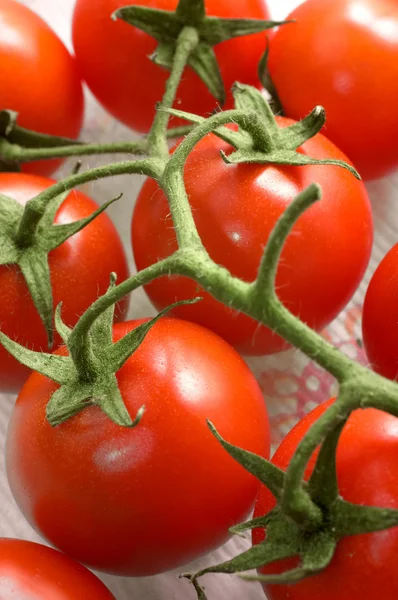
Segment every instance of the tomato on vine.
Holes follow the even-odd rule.
[[[155,115],[155,106],[163,95],[168,72],[151,62],[148,57],[153,53],[157,45],[156,41],[144,32],[121,21],[113,22],[110,17],[118,9],[132,3],[127,0],[76,0],[73,22],[73,43],[80,70],[91,91],[106,109],[118,119],[130,127],[141,132],[147,132],[150,128]],[[236,80],[260,86],[257,74],[257,66],[265,47],[265,38],[263,34],[230,39],[214,47],[228,96],[226,107],[232,107],[231,87]],[[176,108],[207,116],[217,107],[217,103],[200,78],[188,67],[178,90]],[[269,13],[264,0],[205,0],[205,7],[208,15],[229,18],[269,19]],[[167,10],[175,10],[179,0],[137,0],[134,5]]]
[[[396,379],[398,374],[398,244],[395,244],[383,259],[374,274],[369,285],[364,301],[362,326],[364,346],[371,365],[379,374],[391,379]]]
[[[299,166],[251,164],[226,165],[220,156],[220,150],[229,155],[234,149],[214,135],[208,135],[195,148],[186,161],[184,180],[198,231],[204,245],[213,261],[227,268],[234,276],[250,282],[255,280],[266,242],[276,222],[295,196],[313,182],[319,183],[323,190],[323,199],[300,217],[284,248],[276,282],[278,295],[287,308],[315,329],[320,330],[336,317],[347,303],[361,281],[369,260],[373,237],[371,208],[364,185],[345,169],[327,165],[311,165]],[[279,337],[252,319],[223,305],[201,290],[204,300],[196,305],[179,307],[172,312],[175,316],[194,321],[211,329],[245,354],[257,355],[274,353],[287,347]],[[167,200],[155,181],[147,179],[139,195],[132,220],[132,244],[137,268],[142,269],[171,254],[178,247]],[[145,286],[152,303],[159,309],[175,301],[192,297],[198,294],[198,284],[188,278],[175,276],[161,278]],[[320,133],[299,147],[299,155],[321,159],[347,160],[345,156]],[[293,124],[292,120],[277,117],[277,122],[282,128]]]
[[[270,75],[286,115],[296,119],[303,118],[316,103],[325,107],[327,117],[325,133],[352,161],[364,179],[372,179],[386,175],[398,167],[398,123],[396,105],[398,94],[398,3],[394,0],[307,0],[293,11],[288,18],[296,21],[279,29],[271,38],[268,66]]]
[[[15,539],[0,538],[0,599],[8,600],[116,600],[110,592],[98,578],[84,567],[57,551],[43,545]]]
[[[292,585],[264,585],[268,600],[319,600],[372,600],[378,596],[384,600],[395,600],[398,594],[398,576],[394,561],[398,548],[398,527],[383,531],[341,538],[330,564],[324,571]],[[398,481],[395,475],[398,452],[397,418],[379,410],[371,409],[358,410],[352,413],[343,430],[337,449],[337,476],[340,496],[346,501],[361,505],[398,509]],[[316,408],[302,419],[284,439],[273,457],[272,463],[285,471],[299,443],[311,426],[325,411],[333,400],[329,400]],[[269,513],[275,507],[275,499],[266,487],[262,487],[256,503],[254,516],[258,517]],[[280,573],[296,567],[296,559],[281,560],[261,569],[261,574]],[[264,540],[265,534],[263,529],[257,529],[252,532],[254,545]],[[315,454],[309,464],[305,474],[308,480],[315,465]]]
[[[105,214],[101,214],[81,231],[75,234],[49,253],[48,258],[54,307],[63,302],[63,313],[66,323],[71,326],[75,324],[83,312],[108,288],[110,272],[115,271],[121,282],[128,277],[128,267],[125,252],[119,236],[110,218]],[[33,350],[47,349],[47,341],[46,330],[35,306],[20,268],[17,264],[0,264],[0,286],[1,290],[0,309],[1,331]],[[53,184],[53,180],[35,175],[20,173],[0,173],[0,194],[12,198],[22,205]],[[80,192],[72,191],[62,203],[55,216],[54,223],[63,226],[89,216],[99,207],[91,198]],[[0,345],[0,387],[1,391],[18,392],[30,371],[14,359],[4,348]],[[118,305],[116,316],[118,320],[122,319],[127,311],[128,299],[123,299]],[[62,341],[56,334],[55,339],[56,346]]]
[[[7,473],[13,495],[26,518],[49,542],[75,559],[96,569],[121,575],[140,576],[153,574],[180,566],[220,545],[229,537],[229,528],[251,512],[260,484],[223,451],[208,429],[205,419],[210,418],[236,443],[263,456],[269,455],[269,423],[262,393],[247,365],[229,345],[213,333],[195,324],[164,317],[154,325],[140,346],[116,374],[121,397],[133,421],[139,408],[145,405],[145,412],[136,428],[118,426],[97,406],[86,404],[81,411],[54,428],[46,420],[46,409],[49,399],[59,386],[39,373],[33,373],[19,394],[9,427],[6,453]],[[115,325],[113,331],[115,343],[144,322],[134,321]],[[57,353],[67,354],[63,346]]]
[[[18,112],[18,125],[37,132],[76,139],[79,134],[83,120],[84,101],[81,83],[76,62],[62,42],[44,21],[27,7],[13,0],[2,0],[0,7],[1,32],[0,39],[0,78],[3,83],[0,89],[0,110],[9,109]],[[22,168],[26,172],[49,176],[58,168],[60,161],[52,160],[27,163]]]

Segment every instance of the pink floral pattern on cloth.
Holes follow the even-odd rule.
[[[292,427],[306,414],[316,406],[336,394],[337,390],[337,385],[333,377],[297,350],[290,350],[281,354],[270,357],[262,361],[261,370],[257,369],[255,364],[250,363],[255,372],[269,409],[272,437],[272,444],[274,450]],[[367,364],[366,356],[360,342],[361,328],[360,329],[361,311],[359,304],[344,312],[340,319],[323,332],[324,337],[351,358],[363,364]]]

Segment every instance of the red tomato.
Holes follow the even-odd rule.
[[[185,173],[185,182],[199,234],[212,259],[230,270],[232,274],[248,282],[255,280],[266,241],[277,220],[296,195],[315,181],[322,185],[324,198],[301,217],[285,247],[277,278],[277,288],[281,299],[288,308],[315,329],[321,329],[342,310],[358,286],[369,260],[372,243],[372,221],[371,210],[365,187],[347,171],[333,166],[284,167],[247,164],[226,165],[219,155],[221,149],[230,154],[231,147],[214,136],[207,136],[188,158]],[[164,307],[177,299],[190,298],[200,293],[205,299],[196,305],[181,307],[173,311],[173,315],[197,322],[215,331],[243,353],[257,355],[277,352],[285,347],[281,339],[253,320],[222,305],[198,288],[195,282],[183,277],[162,277],[145,288],[156,308]],[[138,198],[132,222],[132,242],[137,269],[141,269],[172,253],[177,246],[167,201],[153,180],[146,180]],[[302,145],[301,152],[314,157],[345,160],[345,156],[321,134]],[[293,121],[280,118],[278,124],[287,125]],[[148,244],[148,231],[151,239]]]
[[[363,339],[367,355],[372,366],[379,374],[391,379],[396,379],[398,375],[398,243],[387,253],[374,274],[367,291],[364,302],[362,323]]]
[[[105,293],[109,285],[110,272],[117,272],[119,283],[128,277],[128,266],[123,246],[114,226],[107,214],[103,213],[83,230],[70,238],[49,254],[49,261],[54,303],[55,308],[62,300],[63,304],[62,317],[69,326],[73,326],[81,315],[101,294]],[[0,269],[0,326],[2,332],[29,348],[36,350],[47,350],[47,338],[44,327],[31,299],[27,286],[18,266],[2,265]],[[17,173],[0,173],[0,193],[12,197],[22,204],[53,184],[53,180],[33,175]],[[81,192],[71,192],[58,210],[55,220],[55,224],[65,224],[87,217],[98,208],[97,204]],[[0,390],[17,392],[25,381],[30,371],[19,363],[0,345]],[[128,299],[123,299],[119,304],[117,315],[118,320],[124,317],[128,307]],[[61,340],[57,335],[54,343],[59,344]]]
[[[303,118],[315,105],[322,105],[326,110],[327,117],[326,134],[352,160],[364,179],[373,179],[387,174],[398,166],[398,123],[396,105],[398,94],[398,4],[396,0],[308,0],[292,12],[288,18],[297,21],[279,29],[270,41],[269,70],[286,114],[295,119]]]
[[[21,540],[0,538],[0,600],[115,600],[113,596],[99,579],[84,567],[58,552],[46,546]]]
[[[115,425],[98,407],[91,407],[56,428],[50,427],[45,417],[46,404],[57,385],[34,372],[19,395],[9,428],[7,451],[7,468],[10,485],[16,501],[29,522],[52,544],[77,560],[97,569],[122,575],[149,575],[179,566],[223,543],[228,537],[228,529],[249,514],[259,488],[257,482],[225,452],[209,431],[205,419],[210,418],[228,440],[263,456],[269,455],[269,426],[264,400],[256,380],[244,362],[230,346],[211,332],[194,324],[172,319],[162,319],[152,328],[142,345],[117,373],[120,390],[128,411],[134,418],[138,409],[145,404],[146,411],[140,424],[132,430]],[[118,340],[144,321],[134,321],[114,326],[114,340]]]
[[[147,34],[122,21],[113,22],[109,17],[115,10],[130,4],[129,0],[77,0],[73,19],[73,42],[81,73],[93,93],[106,109],[118,119],[137,131],[146,132],[150,129],[155,113],[155,105],[163,97],[168,72],[151,62],[148,58],[155,50],[157,42]],[[215,49],[227,93],[235,81],[259,86],[257,66],[265,47],[265,34],[258,34],[228,41],[216,46]],[[178,92],[176,108],[202,115],[210,114],[217,106],[217,102],[194,72],[188,67]],[[269,14],[264,0],[205,0],[205,6],[209,15],[230,18],[269,19]],[[179,0],[136,0],[133,4],[174,11]],[[229,93],[227,107],[233,106],[231,93]]]
[[[398,596],[398,574],[395,564],[398,548],[398,527],[380,532],[343,538],[339,543],[332,562],[326,570],[295,585],[274,585],[264,586],[268,600],[373,600],[378,597],[384,600],[395,600]],[[398,509],[398,480],[396,476],[396,467],[398,459],[398,418],[374,409],[356,410],[349,419],[340,439],[337,455],[337,469],[340,494],[347,501],[363,505],[371,505]],[[283,441],[271,461],[281,469],[286,469],[299,443],[313,422],[317,420],[333,400],[331,400],[318,407],[302,419]],[[275,500],[269,491],[263,487],[258,498],[255,509],[255,517],[267,514],[275,505]],[[262,573],[279,573],[296,566],[296,560],[285,560],[262,569]],[[254,530],[253,543],[258,543],[264,539],[264,530]],[[316,463],[314,455],[306,472],[307,479]]]
[[[5,84],[0,87],[0,109],[13,109],[19,113],[18,124],[23,127],[43,133],[73,138],[77,138],[81,129],[84,106],[82,87],[75,61],[61,41],[42,19],[28,8],[12,0],[1,0],[0,7],[1,34],[0,39],[0,80]],[[23,167],[24,171],[45,175],[51,175],[61,163],[53,160],[28,163]]]

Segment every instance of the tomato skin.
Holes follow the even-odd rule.
[[[371,209],[365,187],[346,170],[331,166],[284,167],[247,164],[226,165],[219,155],[220,150],[230,153],[231,147],[214,136],[207,136],[188,157],[184,178],[194,217],[201,238],[212,259],[230,270],[232,274],[248,282],[255,280],[265,243],[277,220],[296,195],[316,180],[323,187],[323,199],[301,216],[286,244],[277,276],[277,289],[281,299],[288,308],[315,329],[321,329],[342,310],[358,286],[369,260],[373,236]],[[172,312],[174,316],[194,321],[213,330],[243,353],[250,355],[272,354],[286,347],[282,340],[253,320],[222,305],[201,290],[195,282],[183,277],[163,277],[145,287],[153,304],[159,309],[179,299],[203,296],[204,300],[195,305],[177,308]],[[153,180],[147,180],[138,197],[132,221],[132,245],[137,268],[141,270],[161,258],[168,256],[177,248],[175,235],[166,198]],[[301,152],[319,158],[334,158],[344,160],[345,156],[321,134],[303,145]],[[279,125],[292,124],[291,120],[278,118]],[[148,244],[148,230],[151,234]]]
[[[12,0],[1,0],[0,15],[2,33],[0,40],[0,80],[8,84],[0,87],[0,109],[11,109],[19,113],[18,125],[42,133],[68,137],[74,139],[78,137],[82,123],[84,108],[84,101],[81,82],[75,60],[61,41],[42,19],[27,7]],[[27,163],[22,167],[25,172],[48,175],[54,172],[63,161],[52,160]]]
[[[65,323],[72,327],[86,309],[102,294],[107,291],[112,270],[117,273],[119,283],[128,278],[128,267],[123,245],[111,220],[104,212],[99,217],[80,232],[73,236],[49,254],[49,260],[54,306],[55,307],[62,301],[62,316]],[[44,327],[35,308],[24,279],[18,266],[14,265],[0,265],[0,326],[2,332],[30,349],[48,351],[47,338]],[[0,193],[12,197],[22,204],[54,183],[51,179],[29,174],[17,173],[0,173]],[[0,389],[4,392],[18,392],[28,376],[30,371],[15,360],[4,348],[0,345]],[[92,199],[80,192],[73,191],[62,204],[55,217],[55,224],[65,224],[88,216],[99,207]],[[125,298],[118,305],[116,312],[116,320],[122,320],[127,311],[129,300]],[[62,342],[57,334],[55,340],[56,346]]]
[[[398,374],[398,243],[385,256],[373,275],[366,294],[363,309],[362,327],[364,346],[371,365],[379,374],[391,379],[396,379]]]
[[[398,574],[394,564],[398,549],[398,527],[380,532],[343,538],[339,543],[334,558],[326,570],[295,585],[266,585],[265,590],[268,600],[373,600],[378,597],[388,600],[396,600],[398,593]],[[359,504],[398,509],[398,480],[396,476],[396,467],[398,459],[398,419],[379,410],[366,409],[356,411],[351,415],[341,436],[337,454],[337,469],[340,494],[345,500]],[[291,431],[283,441],[272,459],[273,463],[282,469],[286,469],[298,444],[314,421],[318,419],[333,400],[329,400],[305,416]],[[266,514],[275,506],[275,500],[268,490],[263,486],[257,500],[254,515],[256,517]],[[262,573],[279,573],[298,564],[293,560],[284,560],[262,569]],[[264,539],[264,530],[253,530],[253,542],[258,543]],[[315,455],[311,460],[306,472],[307,480],[315,464]]]
[[[59,552],[43,545],[15,539],[0,538],[0,599],[5,600],[86,600],[116,600],[110,592],[98,578],[84,567]]]
[[[325,108],[327,117],[325,133],[353,162],[365,180],[382,177],[398,167],[398,150],[396,142],[398,135],[398,125],[395,100],[398,94],[398,3],[394,0],[308,0],[293,11],[288,18],[297,21],[279,29],[270,39],[269,70],[286,114],[295,119],[303,118],[317,103]]]
[[[149,132],[155,113],[155,106],[163,97],[168,72],[151,62],[148,58],[154,51],[157,44],[155,40],[145,33],[122,21],[112,22],[110,15],[118,9],[129,4],[129,0],[77,0],[73,20],[73,42],[81,74],[96,97],[111,114],[131,128],[141,132]],[[259,86],[257,66],[265,48],[265,34],[258,34],[224,42],[215,47],[228,97],[227,108],[233,107],[230,90],[235,81]],[[217,102],[194,72],[187,68],[178,92],[176,108],[201,115],[209,115],[217,106]],[[230,18],[250,18],[269,19],[269,13],[264,0],[206,0],[205,4],[208,15]],[[166,10],[175,10],[179,0],[137,0],[133,4]],[[173,120],[174,125],[187,122]]]
[[[9,426],[6,456],[8,478],[15,499],[27,519],[49,542],[77,560],[94,568],[121,575],[138,576],[153,574],[179,566],[219,545],[228,538],[228,528],[249,514],[259,488],[258,482],[229,456],[209,431],[205,421],[208,417],[227,439],[263,456],[269,456],[269,424],[263,397],[255,379],[245,363],[229,345],[209,331],[194,324],[172,319],[162,319],[152,329],[141,346],[117,374],[121,394],[132,418],[143,404],[147,408],[141,422],[135,429],[124,429],[114,424],[96,407],[91,407],[54,429],[45,420],[45,406],[56,385],[36,372],[31,376],[19,395]],[[143,321],[135,321],[116,325],[113,330],[115,342]]]

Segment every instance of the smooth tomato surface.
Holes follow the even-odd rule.
[[[146,411],[139,425],[133,429],[118,427],[96,407],[91,407],[56,428],[50,427],[45,417],[46,403],[57,385],[36,373],[31,376],[19,395],[9,428],[6,454],[8,478],[15,499],[27,519],[48,541],[75,559],[97,569],[122,575],[149,575],[179,566],[223,543],[229,537],[228,528],[249,514],[259,489],[258,482],[229,456],[209,431],[205,421],[208,417],[226,438],[236,444],[267,457],[269,453],[269,423],[263,397],[255,378],[238,354],[218,336],[195,324],[164,318],[153,327],[138,350],[117,373],[120,390],[127,408],[133,419],[140,406],[145,405]],[[118,340],[143,321],[115,325],[113,339]]]
[[[362,323],[363,339],[367,355],[372,366],[378,373],[391,379],[396,379],[398,374],[398,243],[385,256],[375,272],[369,285],[364,302]]]
[[[273,35],[270,43],[269,70],[286,114],[290,117],[297,119],[304,117],[315,105],[321,105],[326,109],[327,121],[324,132],[353,162],[364,179],[373,179],[387,174],[398,166],[398,124],[396,102],[398,95],[398,4],[396,0],[308,0],[292,12],[288,18],[297,22],[282,27]]]
[[[18,125],[42,133],[77,138],[81,128],[84,106],[82,87],[76,63],[62,42],[43,20],[28,8],[12,0],[2,0],[0,4],[0,21],[1,25],[0,46],[0,79],[3,83],[0,88],[0,109],[11,109],[19,113]],[[44,175],[49,175],[54,172],[61,162],[52,160],[27,163],[23,166],[23,171]]]
[[[380,532],[343,538],[339,543],[332,562],[326,570],[295,585],[274,585],[264,586],[268,600],[372,600],[379,598],[394,600],[398,597],[398,574],[395,564],[398,548],[398,527]],[[348,420],[340,439],[337,454],[337,470],[340,495],[349,502],[365,505],[398,509],[398,480],[396,476],[396,466],[398,459],[398,418],[374,409],[356,410]],[[321,405],[303,418],[292,430],[283,441],[271,461],[282,469],[286,469],[299,443],[309,428],[320,416],[330,404],[332,400]],[[260,492],[255,509],[255,517],[266,514],[275,506],[275,499],[264,486]],[[295,566],[297,562],[284,560],[261,570],[265,573],[279,573]],[[264,530],[253,530],[253,542],[258,543],[264,539]],[[306,473],[307,479],[315,464],[315,455],[308,465]]]
[[[103,213],[80,232],[73,236],[49,254],[49,260],[54,307],[62,301],[62,317],[69,326],[73,326],[86,309],[108,288],[111,272],[117,272],[119,283],[128,277],[127,261],[122,243],[112,222],[107,214]],[[44,327],[35,308],[24,279],[18,266],[14,265],[2,265],[0,269],[0,326],[2,332],[30,349],[47,351],[47,338]],[[51,179],[29,174],[13,173],[0,173],[0,193],[12,197],[22,204],[54,183]],[[55,224],[65,224],[87,217],[99,207],[92,199],[80,192],[73,191],[62,204],[55,217]],[[30,371],[19,363],[0,345],[0,391],[18,392]],[[127,311],[129,299],[122,299],[116,310],[116,317],[119,321]],[[54,343],[59,344],[61,340],[57,335]]]
[[[84,567],[57,551],[42,545],[21,540],[0,538],[0,600],[115,600],[113,596],[99,579]]]
[[[113,12],[122,7],[130,4],[129,0],[77,0],[73,20],[73,42],[81,74],[96,97],[106,109],[118,119],[137,131],[148,132],[154,118],[156,103],[162,99],[169,72],[151,62],[148,57],[153,53],[157,45],[156,41],[145,33],[122,21],[113,22],[110,17]],[[228,97],[227,107],[232,107],[232,97],[230,90],[235,81],[259,86],[257,66],[265,47],[265,33],[227,41],[217,45],[215,49]],[[187,67],[177,95],[176,108],[202,115],[210,114],[217,106],[217,102],[194,72]],[[208,15],[229,18],[269,19],[269,14],[264,0],[204,0]],[[175,10],[179,0],[137,0],[133,4],[166,10]]]
[[[314,182],[318,182],[323,188],[323,199],[301,216],[285,246],[277,277],[277,291],[286,307],[315,329],[321,329],[341,311],[357,288],[367,266],[372,245],[373,229],[370,205],[364,185],[342,168],[330,166],[285,167],[248,164],[226,165],[220,156],[220,150],[230,153],[231,147],[214,136],[208,136],[198,144],[186,163],[185,182],[198,231],[207,250],[214,261],[230,270],[232,274],[248,282],[255,280],[266,241],[277,220],[298,193]],[[285,348],[281,339],[253,320],[222,305],[198,288],[196,283],[186,278],[174,277],[157,279],[145,288],[156,308],[167,306],[176,300],[201,295],[205,299],[194,306],[185,306],[174,310],[173,315],[200,323],[213,330],[243,353],[257,355],[273,353]],[[166,198],[153,181],[147,179],[139,195],[132,220],[132,243],[137,268],[141,269],[172,253],[178,247]],[[343,160],[347,158],[321,134],[302,145],[301,152],[317,158],[333,158]],[[278,119],[280,125],[293,123],[287,119]]]

